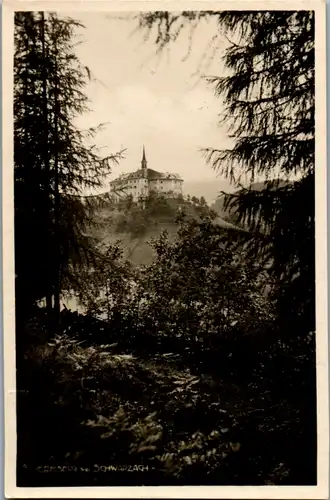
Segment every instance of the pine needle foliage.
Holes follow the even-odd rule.
[[[140,27],[148,32],[160,49],[175,42],[181,32],[195,21],[202,22],[216,21],[217,33],[210,33],[210,36],[220,37],[227,42],[222,59],[222,76],[204,76],[222,103],[221,123],[226,125],[233,144],[232,148],[223,149],[205,148],[203,152],[207,161],[218,173],[227,177],[237,188],[237,192],[225,196],[225,207],[235,211],[238,220],[256,234],[250,241],[251,251],[264,262],[280,283],[280,304],[284,307],[282,317],[288,314],[297,318],[308,329],[314,330],[314,287],[315,275],[314,266],[315,244],[314,240],[315,106],[315,88],[314,13],[310,11],[207,11],[203,12],[161,13],[146,13],[141,16]],[[264,182],[263,189],[253,189],[256,181]]]
[[[87,265],[95,252],[90,238],[86,237],[86,227],[92,222],[91,211],[83,201],[86,190],[99,188],[110,171],[112,163],[119,160],[120,154],[103,157],[93,141],[100,127],[81,130],[76,124],[76,118],[88,111],[88,100],[84,90],[91,77],[89,69],[81,64],[76,54],[76,30],[83,25],[70,18],[59,18],[55,13],[33,12],[16,12],[15,20],[14,93],[15,219],[16,251],[16,284],[17,298],[21,297],[21,303],[32,303],[45,296],[50,300],[51,296],[59,297],[63,283],[71,279],[78,266]]]

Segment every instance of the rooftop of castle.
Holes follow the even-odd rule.
[[[121,175],[117,178],[110,182],[116,182],[126,180],[131,180],[135,179],[146,178],[149,180],[163,179],[172,180],[170,179],[178,180],[182,180],[180,176],[176,174],[165,172],[166,173],[161,172],[148,168],[146,169],[146,173],[144,169],[139,169],[133,172]]]
[[[110,183],[110,184],[123,181],[144,178],[151,180],[163,179],[164,180],[175,180],[184,181],[178,174],[166,172],[161,172],[151,169],[147,167],[147,162],[145,153],[145,149],[143,146],[143,154],[141,164],[141,168],[135,171],[126,174],[122,174]]]

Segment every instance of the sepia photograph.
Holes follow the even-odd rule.
[[[54,490],[90,487],[127,488],[138,487],[174,487],[178,498],[181,487],[256,487],[263,487],[262,499],[270,487],[273,498],[281,498],[272,487],[307,487],[304,498],[327,498],[327,491],[316,487],[327,484],[328,466],[326,267],[326,240],[325,67],[318,69],[325,46],[324,28],[325,4],[288,2],[279,9],[265,2],[262,9],[245,7],[242,1],[220,9],[205,1],[197,8],[190,2],[184,7],[149,4],[102,9],[80,6],[28,8],[17,2],[11,10],[12,27],[6,32],[8,68],[12,68],[7,88],[12,90],[4,110],[11,109],[4,178],[4,241],[12,241],[12,257],[4,250],[4,266],[9,285],[5,285],[5,362],[12,367],[5,378],[6,430],[10,436],[5,462],[17,496],[20,489],[33,498]]]

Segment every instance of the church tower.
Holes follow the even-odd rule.
[[[145,152],[145,148],[143,145],[143,154],[141,163],[141,167],[143,171],[146,171],[147,169],[147,162]]]

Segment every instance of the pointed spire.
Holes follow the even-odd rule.
[[[142,169],[147,169],[147,163],[145,151],[145,147],[143,145],[143,154],[141,163]]]

